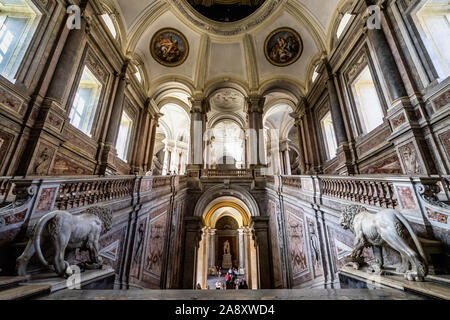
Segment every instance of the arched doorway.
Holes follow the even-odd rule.
[[[208,279],[215,279],[216,266],[221,267],[225,272],[230,268],[237,268],[237,273],[240,278],[245,277],[250,289],[258,289],[259,285],[258,263],[258,259],[255,242],[253,238],[253,228],[251,224],[251,215],[247,206],[239,199],[225,196],[217,198],[207,205],[202,215],[204,226],[202,230],[202,236],[198,247],[197,258],[196,278],[195,282],[200,284],[202,288],[206,288]],[[214,289],[212,284],[216,281],[213,280],[210,285],[211,289]]]

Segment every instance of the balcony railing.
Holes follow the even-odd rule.
[[[58,192],[55,203],[55,208],[60,209],[68,209],[86,206],[93,204],[131,196],[133,192],[136,178],[134,177],[123,177],[117,178],[100,178],[65,182],[61,183]]]

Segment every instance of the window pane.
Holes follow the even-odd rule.
[[[450,39],[450,5],[446,1],[429,0],[424,5],[416,14],[419,23],[418,28],[425,46],[435,67],[441,81],[450,76],[450,42],[444,39]]]
[[[41,16],[41,14],[30,0],[0,0],[0,74],[11,82],[15,82],[15,76],[36,29]]]
[[[111,18],[108,14],[104,14],[101,16],[109,30],[113,37],[115,39],[117,35],[116,29],[113,22]]]
[[[85,65],[80,81],[72,106],[69,116],[72,125],[86,134],[90,136],[91,134],[92,123],[95,116],[102,85],[87,67]]]
[[[319,75],[319,73],[317,71],[319,67],[320,66],[316,66],[313,72],[312,79],[313,84]]]
[[[8,17],[5,22],[1,29],[0,34],[0,55],[2,59],[0,66],[0,72],[3,73],[3,71],[9,63],[15,49],[29,19],[23,18],[16,18]]]
[[[384,120],[384,116],[382,108],[375,85],[373,81],[369,67],[367,65],[352,85],[352,90],[355,101],[360,122],[362,127],[363,133],[367,133],[373,130],[377,127],[382,124]]]
[[[341,21],[338,27],[336,35],[338,39],[340,38],[342,34],[349,22],[352,16],[351,14],[347,13],[346,13],[341,20]]]
[[[328,112],[321,121],[322,132],[324,137],[328,160],[333,158],[336,156],[337,146],[337,141],[334,130],[332,118],[330,112]]]
[[[142,83],[142,77],[140,71],[137,71],[135,74],[136,77],[139,82]]]
[[[132,121],[131,119],[126,112],[123,112],[116,143],[116,148],[118,155],[119,158],[125,161],[126,161],[126,156],[127,156],[130,138],[132,126]]]

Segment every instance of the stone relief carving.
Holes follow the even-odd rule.
[[[290,250],[292,262],[292,266],[293,274],[296,275],[301,273],[307,269],[307,262],[305,246],[304,241],[304,226],[302,221],[296,219],[289,215],[288,223],[290,242]]]
[[[409,175],[420,174],[422,173],[422,168],[417,156],[417,154],[413,144],[409,143],[410,144],[400,147],[399,150],[403,161],[404,167],[406,172],[405,173]]]
[[[142,247],[144,238],[145,228],[145,224],[143,223],[141,223],[138,230],[136,244],[137,242],[137,244],[134,257],[134,261],[137,265],[139,263],[142,252]]]
[[[18,275],[22,276],[26,275],[26,269],[29,261],[36,252],[39,261],[45,266],[50,266],[41,249],[41,240],[52,246],[55,250],[51,254],[53,257],[53,266],[56,272],[60,276],[68,277],[74,274],[69,264],[65,259],[66,249],[73,250],[80,249],[89,251],[89,261],[84,263],[84,267],[88,269],[100,269],[102,266],[102,258],[98,256],[99,250],[99,237],[110,230],[112,225],[112,210],[100,207],[91,207],[79,215],[73,215],[66,211],[54,211],[45,215],[39,220],[34,229],[32,237],[29,241],[23,253],[17,260],[16,266]]]
[[[353,205],[345,207],[341,213],[339,223],[345,229],[351,230],[355,235],[353,250],[350,256],[346,257],[344,262],[356,269],[360,269],[364,264],[364,258],[362,255],[364,247],[373,247],[373,251],[376,258],[367,270],[381,275],[384,271],[382,251],[380,248],[390,248],[398,252],[401,256],[402,261],[395,271],[404,275],[407,280],[413,281],[423,281],[428,272],[428,265],[426,257],[421,244],[418,238],[415,234],[411,226],[400,212],[392,209],[388,209],[382,210],[375,214],[369,212],[362,206]],[[409,246],[414,241],[416,248]]]
[[[150,271],[156,275],[161,275],[163,258],[163,251],[165,239],[165,232],[166,216],[162,217],[159,221],[152,224],[151,229],[149,243],[148,258],[147,256],[146,270]]]
[[[45,147],[39,156],[34,167],[33,172],[34,174],[39,175],[45,175],[48,171],[50,165],[51,159],[51,155],[47,147]]]
[[[309,221],[310,233],[310,241],[311,249],[312,253],[313,263],[315,267],[316,268],[320,267],[320,257],[319,240],[316,231],[315,225],[313,221]]]

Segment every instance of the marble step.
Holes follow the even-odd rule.
[[[438,299],[450,300],[450,283],[446,282],[438,282],[435,280],[432,281],[427,275],[424,282],[408,281],[401,275],[383,275],[381,276],[369,273],[363,270],[355,270],[353,267],[345,266],[340,269],[339,273],[359,281],[362,281],[372,285],[378,285],[405,291],[414,292],[426,296]]]
[[[49,293],[50,291],[50,285],[39,285],[25,286],[21,285],[16,287],[1,291],[0,292],[0,300],[13,300],[29,298],[41,294]]]
[[[429,275],[425,278],[428,279],[430,279],[429,280],[450,286],[450,275]]]
[[[4,276],[0,277],[0,290],[3,290],[10,287],[17,285],[22,282],[27,280],[27,277],[11,276]]]
[[[146,289],[142,290],[63,290],[49,295],[36,297],[39,300],[115,300],[187,300],[198,301],[203,300],[207,301],[216,300],[236,301],[249,300],[259,301],[276,300],[379,300],[424,300],[425,298],[411,293],[387,288],[378,290],[358,289],[305,289],[283,290],[150,290]]]
[[[27,282],[23,283],[24,286],[45,285],[49,286],[52,293],[57,291],[66,289],[70,286],[74,285],[73,281],[58,276],[54,273],[42,273],[44,274],[31,275]],[[104,266],[103,269],[97,270],[87,270],[81,273],[79,279],[81,287],[85,285],[114,275],[114,270],[108,266]],[[72,278],[76,280],[76,277]]]

